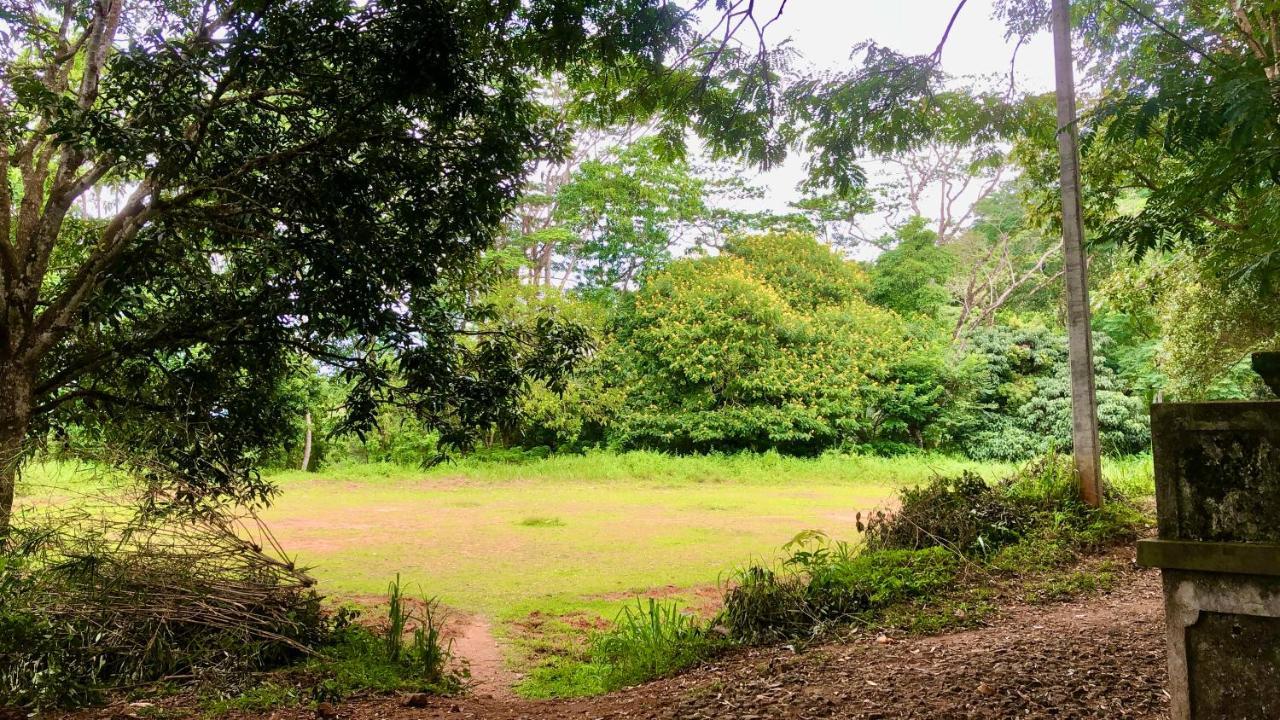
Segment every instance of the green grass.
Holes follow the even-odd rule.
[[[505,620],[537,611],[548,613],[583,611],[613,616],[633,593],[662,587],[675,596],[716,583],[731,567],[769,557],[799,529],[818,528],[844,536],[852,535],[856,514],[882,505],[898,487],[971,464],[955,458],[928,455],[894,459],[836,456],[805,460],[771,455],[680,458],[651,453],[557,456],[522,464],[461,462],[429,469],[362,465],[338,467],[312,474],[293,472],[276,474],[282,492],[265,516],[282,544],[313,570],[328,593],[344,596],[380,596],[389,578],[401,573],[406,586],[451,606]],[[977,469],[994,478],[1010,469],[1005,465],[983,465]]]
[[[321,475],[337,479],[381,481],[436,479],[463,479],[475,483],[506,483],[519,481],[613,483],[715,484],[728,482],[757,485],[784,485],[800,483],[840,483],[896,484],[920,482],[936,474],[955,474],[968,468],[986,476],[1004,476],[1018,465],[1005,463],[982,463],[955,456],[928,454],[895,457],[853,456],[832,453],[815,458],[795,458],[772,453],[693,456],[675,456],[654,452],[635,451],[626,453],[592,452],[580,455],[561,455],[517,462],[497,462],[473,458],[466,458],[427,469],[389,464],[353,464],[326,469]],[[276,474],[281,481],[309,477],[314,475],[293,471]]]
[[[281,472],[271,475],[281,492],[264,516],[283,547],[318,578],[321,591],[341,601],[384,602],[388,580],[398,576],[413,596],[437,598],[444,606],[489,617],[520,670],[540,663],[546,673],[580,674],[524,687],[525,694],[573,694],[607,682],[593,669],[561,661],[587,651],[588,632],[646,593],[680,607],[704,607],[719,596],[714,587],[741,566],[777,561],[782,546],[802,529],[820,529],[835,537],[856,540],[855,517],[888,503],[898,488],[970,469],[991,480],[1009,475],[1017,466],[927,454],[893,458],[829,455],[806,460],[773,454],[681,457],[645,452],[613,454],[603,452],[515,462],[465,460],[430,468],[378,465],[341,465],[317,473]],[[34,507],[109,488],[110,479],[92,471],[51,464],[27,467],[22,486],[23,503]],[[1151,493],[1150,458],[1107,461],[1104,471],[1127,494]]]
[[[679,606],[705,606],[719,598],[715,586],[737,566],[776,559],[780,548],[801,529],[814,528],[845,537],[856,536],[855,516],[884,505],[899,487],[969,467],[994,480],[1012,470],[1010,465],[974,463],[946,456],[924,455],[893,459],[831,455],[810,459],[787,458],[773,454],[695,457],[637,453],[560,456],[519,463],[463,461],[428,469],[379,465],[341,466],[310,474],[288,472],[275,475],[282,492],[265,516],[282,544],[313,570],[324,592],[343,598],[377,598],[397,572],[414,592],[439,598],[443,605],[488,616],[519,669],[539,666],[538,679],[521,687],[529,695],[582,694],[607,682],[594,668],[564,660],[584,653],[588,627],[613,618],[638,595],[656,589],[663,600]],[[536,630],[529,631],[529,618],[538,619]]]
[[[534,517],[522,519],[518,524],[525,527],[565,527],[565,522],[558,518]]]

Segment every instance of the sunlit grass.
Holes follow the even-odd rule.
[[[389,580],[399,575],[409,593],[438,599],[448,607],[489,616],[500,636],[518,639],[523,653],[532,647],[517,625],[531,617],[585,619],[586,624],[612,618],[638,594],[652,592],[685,606],[705,606],[719,596],[715,586],[736,567],[777,558],[780,547],[801,530],[818,529],[843,540],[857,540],[856,515],[887,505],[897,488],[968,470],[993,480],[1011,474],[1019,466],[928,454],[891,458],[833,455],[804,460],[774,454],[680,457],[644,452],[613,454],[603,452],[510,463],[465,460],[429,468],[382,465],[342,465],[316,473],[280,472],[270,475],[280,492],[264,516],[283,547],[317,578],[322,592],[337,599],[371,600],[383,597]],[[113,491],[118,479],[90,468],[51,463],[28,466],[23,475],[22,504],[51,506]],[[1126,496],[1152,493],[1150,457],[1107,460],[1103,473]]]

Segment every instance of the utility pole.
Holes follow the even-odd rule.
[[[1055,59],[1057,113],[1061,184],[1063,245],[1073,420],[1073,451],[1081,498],[1088,505],[1098,507],[1102,504],[1100,454],[1098,436],[1097,411],[1087,276],[1088,266],[1083,241],[1083,217],[1080,193],[1080,176],[1073,59],[1071,44],[1071,20],[1069,0],[1053,0],[1052,13]]]

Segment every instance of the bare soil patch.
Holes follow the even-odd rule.
[[[687,587],[669,585],[642,591],[632,591],[605,593],[593,597],[614,601],[622,600],[629,601],[639,598],[646,599],[667,600],[673,598],[683,598],[690,599],[685,611],[691,612],[704,619],[714,616],[723,606],[725,586],[709,584]]]
[[[479,698],[504,699],[511,700],[515,698],[512,688],[516,678],[506,665],[501,646],[493,635],[491,623],[483,616],[474,615],[457,622],[452,629],[452,651],[455,657],[466,661],[470,673],[472,694]]]

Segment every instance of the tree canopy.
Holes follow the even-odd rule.
[[[6,0],[0,4],[0,166],[0,316],[0,529],[7,525],[15,468],[32,441],[70,423],[97,429],[112,446],[124,447],[153,478],[178,477],[188,500],[220,490],[251,501],[269,490],[253,473],[253,460],[288,424],[274,388],[301,362],[321,361],[350,379],[346,427],[368,428],[380,402],[403,403],[454,443],[512,411],[527,377],[555,378],[584,350],[583,333],[552,319],[525,327],[472,331],[488,312],[470,290],[490,272],[482,259],[516,198],[530,163],[562,153],[566,137],[536,93],[536,79],[554,71],[591,88],[582,95],[607,100],[644,84],[645,92],[625,105],[636,115],[657,114],[673,128],[716,128],[769,143],[750,102],[730,103],[736,87],[702,74],[697,63],[668,68],[667,59],[698,52],[700,40],[683,9],[663,2],[342,1],[176,3],[169,0]],[[705,93],[677,93],[697,82]]]

